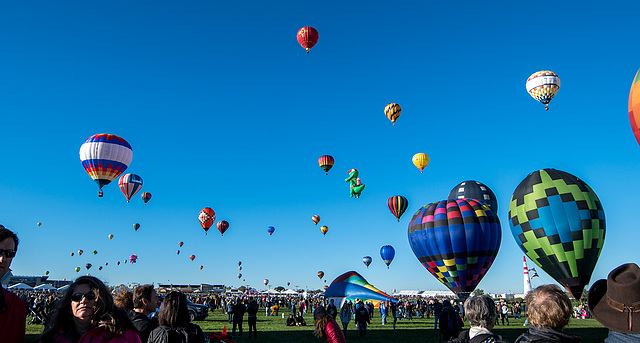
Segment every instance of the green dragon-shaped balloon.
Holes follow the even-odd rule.
[[[357,169],[353,168],[355,169],[352,169],[348,172],[350,176],[344,181],[346,182],[350,182],[350,197],[354,197],[359,198],[361,194],[365,187],[365,185],[361,183]]]

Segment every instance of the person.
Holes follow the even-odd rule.
[[[243,299],[238,298],[233,308],[233,322],[232,337],[235,337],[236,331],[236,325],[239,330],[239,337],[242,337],[243,329],[242,330],[243,318],[244,314],[246,310]]]
[[[498,316],[495,303],[488,295],[479,295],[467,299],[464,303],[464,309],[465,317],[470,325],[470,329],[462,331],[459,335],[457,339],[453,339],[451,342],[456,343],[460,342],[479,343],[509,343],[499,336],[492,333],[491,331],[497,322]]]
[[[258,305],[256,300],[252,299],[249,303],[247,307],[249,338],[252,338],[252,334],[253,334],[253,338],[257,338],[257,319]]]
[[[395,302],[391,302],[389,307],[390,307],[392,318],[393,316],[393,327],[394,331],[396,330],[397,316],[397,306]]]
[[[528,293],[525,299],[527,305],[526,314],[530,323],[529,330],[518,337],[515,342],[518,343],[541,342],[560,343],[578,343],[582,340],[580,337],[567,334],[562,332],[564,327],[568,324],[573,310],[568,296],[557,285],[542,285]]]
[[[324,307],[320,305],[313,311],[314,319],[315,336],[319,338],[325,338],[326,342],[333,343],[346,343],[345,337],[338,325],[331,315],[329,315]]]
[[[299,326],[306,326],[306,322],[303,317],[301,312],[299,312],[296,317],[295,319],[296,321],[296,325]]]
[[[438,325],[441,312],[443,307],[439,300],[437,298],[433,300],[432,309],[433,307],[434,319],[434,329],[438,330]]]
[[[620,266],[611,271],[606,280],[602,279],[595,282],[591,287],[588,293],[587,300],[587,305],[591,314],[596,320],[609,329],[608,337],[605,339],[605,343],[640,342],[640,269],[636,263],[628,263]]]
[[[180,343],[184,342],[193,343],[205,343],[205,338],[203,332],[199,326],[191,323],[188,311],[186,297],[183,293],[176,291],[171,291],[165,298],[160,308],[158,315],[159,326],[151,331],[147,343]]]
[[[331,315],[334,320],[335,320],[336,317],[338,312],[337,313],[337,309],[334,303],[334,299],[330,299],[330,303],[327,307],[326,309],[328,314]]]
[[[72,283],[56,306],[52,314],[51,320],[45,328],[40,339],[40,343],[84,343],[88,342],[97,343],[101,342],[120,343],[142,343],[133,324],[125,311],[115,305],[112,295],[102,281],[92,276],[81,276]]]
[[[0,336],[4,342],[10,343],[25,342],[26,320],[26,306],[25,302],[12,292],[5,289],[0,285]],[[10,266],[18,248],[19,241],[17,235],[0,224],[0,281],[10,270]]]
[[[502,323],[503,327],[505,324],[505,318],[506,320],[506,325],[509,325],[509,321],[508,314],[509,308],[506,302],[504,301],[502,301],[500,306],[500,310]]]
[[[290,314],[286,321],[286,326],[296,326],[296,321],[294,316],[292,315],[294,314]]]
[[[464,324],[462,320],[451,304],[449,300],[444,300],[442,304],[442,309],[439,318],[439,323],[440,333],[444,341],[448,341],[452,338],[457,337],[460,333]]]
[[[346,336],[347,328],[353,314],[351,308],[350,303],[345,302],[341,308],[340,314],[340,318],[343,328],[343,333],[346,338]]]
[[[152,330],[159,326],[156,318],[152,319],[148,318],[150,314],[155,312],[158,306],[158,299],[156,291],[152,285],[143,285],[137,287],[133,293],[133,309],[128,313],[134,325],[138,331],[140,338],[143,343],[146,343]]]
[[[126,288],[122,288],[113,294],[115,307],[116,306],[128,312],[134,309],[133,302],[133,292]]]
[[[357,326],[359,330],[360,338],[365,338],[366,332],[367,324],[370,323],[370,318],[369,313],[363,303],[361,299],[356,305],[355,316],[355,321]]]
[[[230,324],[232,323],[233,313],[233,302],[230,300],[232,299],[227,299],[227,301],[225,309],[228,316],[228,323]]]
[[[385,325],[386,323],[387,311],[386,307],[386,303],[385,301],[381,301],[379,305],[380,313],[381,317],[381,321],[382,325]]]

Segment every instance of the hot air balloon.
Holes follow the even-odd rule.
[[[117,261],[117,265],[120,265],[120,261]]]
[[[85,170],[89,175],[97,184],[99,188],[98,196],[102,198],[102,187],[108,184],[122,174],[127,168],[131,162],[132,158],[132,149],[128,142],[124,139],[115,135],[109,134],[98,134],[90,137],[83,143],[78,154]]]
[[[208,207],[205,207],[200,211],[199,216],[199,221],[202,227],[205,231],[205,235],[206,235],[208,230],[212,226],[215,221],[216,216],[214,210]]]
[[[361,181],[359,177],[359,173],[357,169],[354,168],[348,171],[349,177],[344,181],[350,183],[350,197],[360,198],[361,193],[364,190],[365,186]]]
[[[423,153],[417,153],[412,157],[412,161],[415,166],[423,173],[424,168],[429,164],[429,160],[430,160],[427,154]]]
[[[43,224],[40,222],[38,222],[37,225],[39,227]]]
[[[395,250],[392,246],[388,245],[383,245],[380,250],[380,254],[382,259],[389,269],[389,265],[390,265],[395,256]]]
[[[306,49],[308,54],[311,48],[315,46],[319,38],[318,32],[314,27],[307,26],[300,29],[297,34],[297,39],[299,43],[302,47]]]
[[[238,261],[238,266],[241,266],[242,265],[242,261]]]
[[[194,260],[196,256],[194,255],[190,255],[189,257],[191,261],[195,261]]]
[[[363,262],[367,268],[368,268],[368,267],[371,263],[372,262],[372,258],[370,256],[366,256],[362,258]]]
[[[106,263],[103,265],[108,266],[108,262],[104,262]]]
[[[526,86],[527,92],[535,99],[545,105],[545,110],[548,110],[548,104],[558,92],[560,87],[560,79],[558,75],[551,71],[546,70],[542,71],[539,71],[533,74],[527,79]]]
[[[102,266],[99,266],[98,269],[99,270],[101,271],[103,268]]]
[[[177,250],[177,255],[181,254],[180,253],[180,250]]]
[[[329,170],[333,167],[334,163],[334,159],[332,156],[328,155],[323,155],[318,159],[318,163],[321,168],[325,171],[325,175],[327,175]]]
[[[92,266],[92,264],[91,263],[87,263],[85,266],[88,271]]]
[[[267,230],[270,235],[272,235],[274,233],[275,229],[273,226],[269,226]]]
[[[181,241],[178,243],[179,247],[182,247],[184,243]]]
[[[495,259],[499,248],[502,234],[498,218],[485,204],[473,199],[459,199],[434,202],[423,207],[415,213],[409,224],[408,231],[408,238],[411,248],[418,259],[431,274],[462,299],[466,299],[482,279]]]
[[[323,288],[324,290],[325,291],[330,287],[325,285]]]
[[[465,198],[476,199],[481,201],[490,207],[493,212],[497,215],[498,207],[496,196],[488,186],[476,181],[470,180],[462,182],[454,187],[449,193],[448,200],[464,199]]]
[[[229,227],[229,223],[227,221],[221,220],[222,221],[218,221],[217,226],[218,231],[223,235]]]
[[[78,250],[78,254],[81,256],[82,255],[84,251],[82,250]]]
[[[45,271],[45,275],[49,275],[49,271]]]
[[[71,251],[70,256],[74,256],[74,253],[72,252]]]
[[[291,285],[290,284],[290,282],[287,282],[287,286]]]
[[[96,250],[92,251],[93,256],[94,255],[97,255],[98,254],[97,250]]]
[[[328,234],[326,233],[329,232],[329,227],[325,225],[320,228],[320,233],[321,231],[323,235],[324,235]]]
[[[317,215],[313,215],[312,218],[312,220],[316,226],[319,223],[320,219],[321,218]]]
[[[199,269],[202,270],[203,268],[202,264],[201,266],[200,264]]]
[[[242,270],[242,266],[239,266],[238,269],[240,272]]]
[[[401,106],[396,103],[390,103],[384,107],[384,113],[388,119],[392,122],[394,126],[396,121],[399,117],[401,113]]]
[[[141,195],[141,199],[142,199],[145,205],[151,199],[152,195],[151,193],[147,192],[143,192]]]
[[[264,286],[268,285],[269,281],[268,279],[264,279],[263,283],[266,285]]]
[[[636,74],[631,87],[629,95],[628,108],[630,124],[635,137],[639,145],[640,143],[640,82],[638,82],[640,79],[640,69]]]
[[[317,275],[321,280],[324,276],[324,272],[322,271],[318,271],[317,274]]]
[[[134,230],[136,231],[140,228],[140,224],[138,223],[134,223],[133,226]]]
[[[115,236],[113,234],[109,234],[108,237],[110,240]]]
[[[82,269],[80,267],[76,267],[75,270],[77,272],[78,272]]]
[[[132,254],[129,259],[130,263],[136,263],[138,258],[139,257],[135,254]],[[126,259],[125,262],[126,264]]]
[[[576,299],[580,299],[585,286],[588,284],[604,243],[606,224],[602,204],[593,190],[583,181],[575,176],[565,172],[553,169],[542,169],[529,174],[518,186],[514,192],[510,202],[508,216],[512,233],[518,245],[532,261],[569,290]]]
[[[408,206],[408,202],[406,198],[402,196],[393,196],[389,198],[387,203],[390,210],[392,214],[396,217],[398,222],[399,222],[400,217],[403,215],[406,210]]]
[[[240,273],[237,274],[238,279],[240,279],[242,276],[242,274]]]
[[[136,193],[140,191],[143,185],[143,180],[139,175],[127,173],[122,175],[119,180],[119,186],[122,192],[125,196],[128,202]]]

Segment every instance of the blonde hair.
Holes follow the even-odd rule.
[[[314,321],[315,330],[314,335],[319,338],[325,338],[325,329],[328,323],[329,322],[333,320],[333,319],[330,315],[326,314],[318,317]]]
[[[545,328],[551,328],[560,331],[568,324],[573,310],[571,304],[570,300],[566,294],[556,285],[542,285],[527,294],[526,298],[527,308],[527,316],[530,322],[534,327]]]

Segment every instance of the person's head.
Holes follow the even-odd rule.
[[[594,318],[599,322],[614,332],[625,334],[640,334],[640,268],[634,263],[628,263],[618,267],[609,273],[608,278],[599,280],[594,283],[588,293],[588,306]]]
[[[134,308],[133,301],[133,291],[132,293],[129,289],[123,288],[122,288],[113,295],[114,299],[114,304],[118,307],[128,311],[132,310]]]
[[[7,229],[2,225],[0,225],[0,279],[10,270],[10,266],[13,259],[16,253],[18,246],[19,241],[17,235],[13,232]]]
[[[329,322],[333,320],[332,316],[328,314],[324,306],[319,306],[313,311],[315,332],[313,333],[319,338],[325,338],[325,330],[326,326]]]
[[[532,326],[540,328],[551,328],[560,331],[569,323],[573,309],[569,298],[557,285],[542,285],[528,293],[526,297],[527,309],[527,316]]]
[[[137,287],[133,293],[133,308],[147,315],[153,312],[157,309],[158,305],[158,299],[156,291],[152,285],[143,285]]]
[[[496,307],[494,302],[488,295],[478,295],[480,296],[469,297],[464,303],[464,309],[465,317],[469,322],[472,327],[482,327],[491,330],[495,324],[497,316]]]
[[[176,327],[186,327],[190,320],[188,312],[186,296],[182,292],[173,291],[166,296],[158,313],[158,320],[160,325]]]

